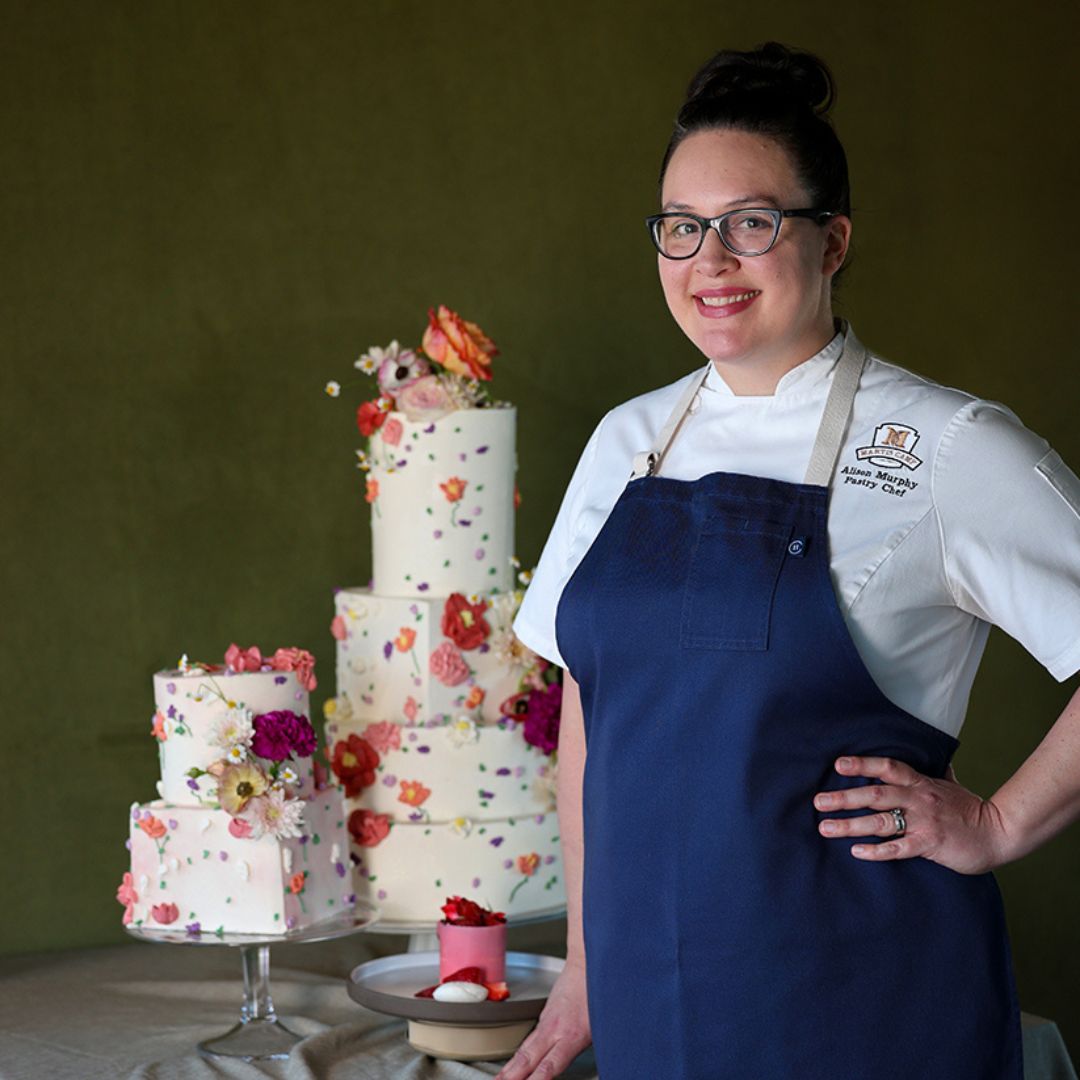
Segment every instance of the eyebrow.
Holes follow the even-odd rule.
[[[732,208],[744,206],[780,207],[780,202],[775,196],[770,194],[759,193],[743,195],[731,200],[727,205]],[[662,207],[663,212],[672,211],[694,211],[690,205],[678,202],[668,202]]]

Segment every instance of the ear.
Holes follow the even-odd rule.
[[[822,269],[824,274],[831,278],[842,266],[850,243],[852,224],[850,218],[844,215],[838,215],[829,219],[826,225],[825,245]]]

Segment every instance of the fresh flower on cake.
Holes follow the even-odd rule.
[[[484,926],[495,925],[506,922],[506,914],[481,906],[478,902],[456,895],[447,898],[446,902],[441,908],[444,917],[440,921],[447,925],[468,926]]]
[[[492,360],[499,354],[496,345],[479,327],[442,304],[428,310],[428,322],[418,347],[403,347],[396,339],[385,347],[371,346],[353,364],[360,373],[376,378],[377,395],[360,403],[356,412],[357,428],[368,444],[358,454],[358,467],[366,472],[382,451],[388,468],[396,467],[393,452],[401,442],[405,430],[399,419],[387,417],[391,410],[402,413],[409,422],[431,424],[458,410],[497,406],[484,386],[492,377]],[[343,385],[334,379],[324,384],[326,395],[339,399]],[[374,502],[378,492],[367,489],[367,501]]]

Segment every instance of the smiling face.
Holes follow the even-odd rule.
[[[773,248],[761,256],[735,256],[723,246],[714,229],[710,229],[698,254],[678,262],[658,255],[660,279],[669,309],[683,332],[712,361],[733,391],[740,394],[771,394],[782,375],[819,351],[832,337],[831,278],[842,263],[850,235],[850,219],[839,215],[821,224],[809,219],[786,218]],[[662,210],[688,210],[708,219],[744,206],[799,209],[813,206],[787,152],[771,138],[735,129],[698,131],[681,141],[670,160],[663,182]]]

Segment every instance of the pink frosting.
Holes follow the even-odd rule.
[[[470,670],[457,646],[452,641],[445,641],[431,654],[429,665],[431,673],[442,683],[447,686],[454,686],[459,685],[469,677]]]

